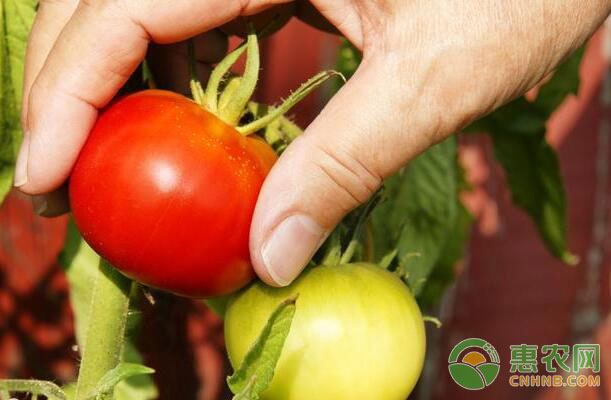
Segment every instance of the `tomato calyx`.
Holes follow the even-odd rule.
[[[269,106],[256,103],[251,100],[255,90],[258,79],[260,67],[260,59],[257,33],[252,32],[247,35],[247,40],[231,52],[213,69],[205,89],[192,73],[190,84],[193,100],[202,107],[213,114],[245,136],[265,129],[266,140],[275,139],[280,135],[287,139],[291,140],[302,131],[284,116],[290,109],[331,77],[338,76],[345,80],[341,73],[331,70],[320,72],[308,80],[292,93],[278,106]],[[246,61],[243,76],[232,75],[230,69],[246,51]],[[241,125],[240,124],[246,114],[251,114],[253,120]]]

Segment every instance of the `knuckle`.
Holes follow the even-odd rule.
[[[331,148],[325,145],[321,145],[316,147],[317,154],[314,158],[316,167],[328,180],[331,185],[335,186],[336,192],[342,197],[340,202],[345,205],[347,211],[367,201],[375,192],[379,187],[382,181],[381,176],[369,168],[356,156],[338,146]]]

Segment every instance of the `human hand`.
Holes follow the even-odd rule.
[[[349,211],[367,199],[387,177],[419,153],[471,121],[523,93],[554,69],[568,54],[582,44],[611,11],[611,0],[543,1],[516,0],[498,1],[384,0],[314,0],[315,7],[364,54],[360,69],[330,102],[302,136],[293,142],[278,160],[262,188],[251,226],[250,248],[253,265],[261,278],[272,285],[285,285],[295,278],[337,222]],[[142,59],[149,42],[173,43],[212,29],[240,15],[253,14],[283,0],[181,0],[170,3],[158,0],[81,1],[73,15],[75,1],[42,1],[28,55],[23,124],[26,136],[17,167],[15,185],[28,194],[51,192],[65,181],[97,115],[97,110],[107,104]]]

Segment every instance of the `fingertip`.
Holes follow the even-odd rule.
[[[273,287],[282,287],[282,285],[278,284],[274,278],[269,274],[269,272],[261,260],[253,261],[256,259],[260,259],[260,255],[259,257],[251,256],[253,264],[253,267],[258,278],[266,284]]]
[[[59,91],[50,94],[34,85],[31,92],[28,119],[28,130],[27,179],[19,188],[22,192],[33,195],[48,193],[60,187],[67,179],[90,130],[95,122],[97,111],[93,106],[77,98]]]
[[[323,228],[311,217],[301,214],[295,214],[287,217],[268,233],[266,238],[255,252],[258,256],[257,260],[258,266],[257,271],[264,281],[269,284],[280,287],[288,286],[302,271],[328,235],[327,231]]]
[[[16,162],[14,176],[14,187],[20,188],[28,183],[28,167],[30,135],[26,133],[21,144]]]
[[[251,256],[255,270],[261,279],[270,285],[279,287],[289,285],[302,271],[328,235],[340,215],[337,202],[329,201],[326,207],[319,207],[320,202],[332,195],[316,175],[313,165],[310,143],[301,136],[291,144],[272,168],[260,192],[251,227],[250,242]]]

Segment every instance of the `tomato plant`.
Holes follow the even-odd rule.
[[[291,327],[269,388],[261,394],[261,400],[371,400],[402,400],[407,398],[417,381],[423,365],[425,349],[425,335],[423,319],[417,304],[407,287],[397,276],[373,264],[357,263],[344,265],[314,267],[307,270],[289,287],[279,289],[271,288],[260,282],[255,283],[230,302],[225,315],[225,335],[228,354],[232,364],[236,368],[242,363],[248,351],[273,311],[283,299],[297,296],[297,306]]]
[[[150,400],[158,395],[153,381],[130,381],[155,371],[142,365],[133,331],[138,322],[137,304],[142,290],[113,267],[145,284],[186,296],[205,297],[231,292],[243,286],[253,277],[247,246],[248,227],[260,185],[280,151],[302,131],[283,115],[297,102],[334,73],[326,72],[313,77],[278,106],[271,107],[251,101],[259,69],[257,36],[249,32],[247,41],[216,66],[205,88],[195,79],[191,82],[193,99],[162,90],[147,90],[119,99],[102,112],[77,162],[70,180],[70,196],[75,219],[84,237],[103,258],[99,257],[83,240],[72,223],[61,261],[66,268],[75,316],[80,365],[78,380],[61,387],[52,382],[29,380],[0,380],[0,399],[16,391],[54,399],[106,398]],[[422,369],[425,349],[424,319],[414,298],[425,308],[433,306],[450,280],[468,234],[470,218],[460,201],[459,192],[467,187],[458,161],[456,139],[449,138],[410,162],[409,166],[385,181],[384,203],[373,201],[348,215],[333,233],[305,273],[288,288],[270,288],[258,282],[216,303],[226,319],[225,332],[229,356],[236,371],[227,381],[237,399],[360,399],[401,400],[411,392]],[[564,193],[554,150],[545,141],[545,120],[569,93],[576,90],[580,52],[576,53],[543,88],[534,102],[519,99],[473,125],[472,129],[490,132],[496,156],[506,170],[513,200],[532,217],[551,253],[568,263],[575,262],[566,245],[566,215]],[[36,10],[36,0],[9,2],[0,12],[5,34],[0,36],[2,122],[5,129],[1,132],[0,199],[8,192],[20,135],[19,115],[25,42]],[[259,15],[231,22],[222,28],[245,37],[248,24],[269,33],[282,26],[294,14],[320,28],[329,29],[324,19],[306,2],[281,5]],[[357,69],[361,54],[346,42],[340,52],[339,69],[348,77]],[[243,77],[230,73],[230,67],[246,50],[247,60]],[[527,123],[515,121],[527,115]]]
[[[149,90],[128,96],[109,107],[99,118],[78,158],[70,179],[70,201],[75,220],[83,236],[95,250],[127,275],[145,284],[184,295],[205,297],[229,293],[244,285],[253,277],[248,248],[248,238],[251,218],[262,182],[277,156],[269,145],[256,136],[244,136],[188,98],[167,91]]]

